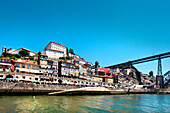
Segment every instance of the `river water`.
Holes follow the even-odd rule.
[[[50,112],[51,113],[55,112],[60,113],[64,112],[65,113],[71,112],[72,113],[106,113],[110,112],[131,113],[170,113],[170,95],[108,95],[106,96],[36,96],[35,98],[32,96],[0,96],[0,112],[3,113],[13,113],[18,112],[25,113],[36,112],[40,113],[44,112],[46,113]]]

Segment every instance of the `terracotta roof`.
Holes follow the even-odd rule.
[[[62,46],[68,48],[62,44],[60,44],[52,41],[43,49],[46,50],[48,46],[52,43]]]
[[[24,60],[19,60],[21,59],[17,60],[14,62],[19,63],[30,64],[34,65],[38,65],[36,61]]]
[[[83,61],[87,63],[86,61],[82,59],[74,58],[74,60],[79,61]]]
[[[36,53],[25,48],[20,48],[14,51],[12,52],[14,52],[21,49],[24,50],[29,51],[27,52],[32,52],[36,54]]]
[[[12,60],[9,58],[0,58],[0,59],[7,60]]]
[[[41,56],[48,56],[45,54],[41,54]]]

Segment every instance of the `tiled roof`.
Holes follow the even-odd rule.
[[[52,43],[62,46],[66,48],[68,48],[62,44],[60,44],[52,41],[43,49],[46,50],[48,46]]]
[[[48,56],[45,54],[41,54],[41,56]]]
[[[32,52],[36,54],[36,53],[25,48],[20,48],[14,51],[12,52],[14,52],[21,49],[24,50],[29,51],[27,52]]]
[[[24,60],[19,59],[14,62],[18,63],[22,63],[27,64],[38,65],[36,61]]]

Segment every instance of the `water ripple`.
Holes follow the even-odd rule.
[[[0,96],[0,112],[7,113],[19,113],[17,112],[24,113],[50,113],[69,113],[67,112],[76,113],[108,113],[108,112],[112,113],[116,112],[117,113],[169,113],[170,111],[170,95],[111,95],[107,96],[36,96],[36,99],[31,96]]]

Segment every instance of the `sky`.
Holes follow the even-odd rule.
[[[99,61],[100,66],[103,67],[138,59],[145,57],[163,53],[170,52],[170,6],[170,0],[0,0],[0,48],[4,47],[17,49],[23,47],[36,52],[40,51],[42,52],[46,45],[51,41],[61,43],[69,48],[73,48],[75,52],[86,60],[93,63]],[[156,61],[135,65],[140,72],[147,73],[152,70],[157,75],[157,61]],[[162,59],[163,67],[163,74],[170,69],[170,58]],[[0,54],[2,53],[2,49],[0,49]]]

